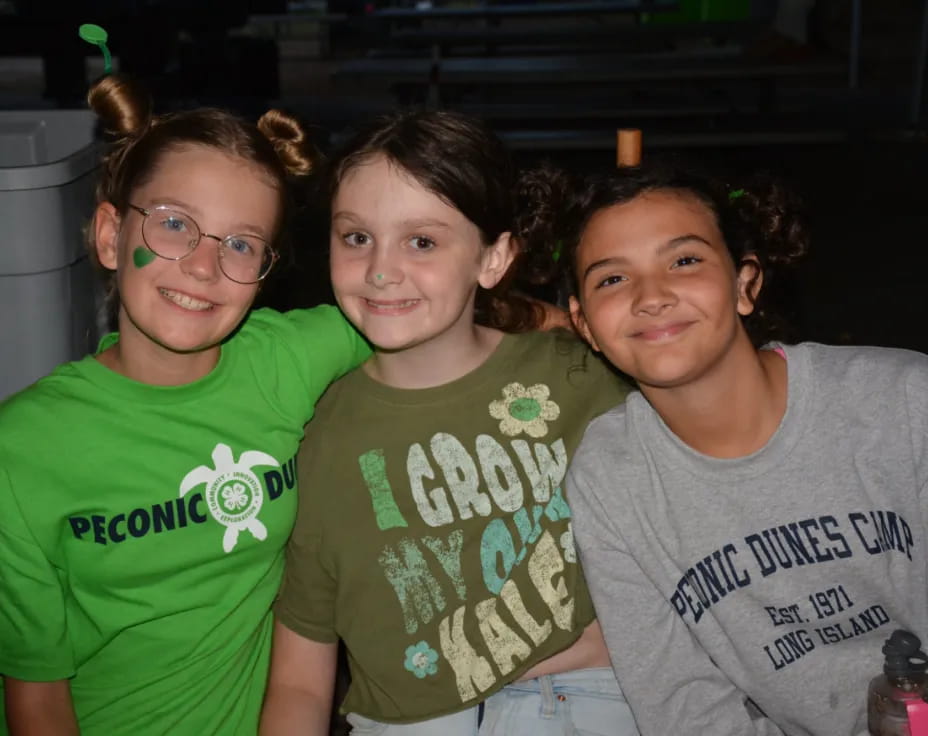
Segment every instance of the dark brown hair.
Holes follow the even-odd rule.
[[[525,331],[540,326],[544,316],[537,304],[522,295],[521,290],[550,280],[555,272],[550,254],[529,249],[514,230],[516,173],[506,146],[481,120],[453,112],[430,110],[409,110],[378,118],[348,141],[330,162],[325,179],[327,200],[331,204],[341,182],[350,171],[380,155],[410,175],[422,186],[459,211],[478,228],[483,243],[489,247],[505,232],[512,232],[516,256],[505,276],[492,290],[478,289],[474,318],[478,323],[511,332]]]
[[[762,287],[755,300],[753,312],[742,320],[754,346],[790,336],[788,323],[780,316],[786,295],[779,272],[796,262],[808,249],[808,236],[799,200],[795,193],[773,178],[762,175],[731,185],[696,168],[659,163],[578,178],[558,169],[540,169],[524,174],[519,184],[520,200],[519,227],[525,240],[555,243],[561,257],[565,286],[570,294],[577,291],[576,250],[589,220],[600,210],[629,201],[647,192],[671,191],[690,196],[701,202],[713,215],[736,268],[750,258],[756,259],[763,277]]]

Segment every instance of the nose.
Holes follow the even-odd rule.
[[[677,297],[674,291],[662,278],[644,278],[637,281],[633,305],[634,312],[652,315],[658,315],[677,302]]]
[[[209,282],[217,280],[221,274],[218,261],[219,255],[218,249],[221,241],[215,236],[203,234],[200,241],[193,251],[179,262],[183,272],[200,281]]]
[[[365,277],[367,283],[378,288],[384,288],[390,285],[401,283],[403,279],[403,273],[397,258],[390,253],[389,249],[375,245],[370,252]]]

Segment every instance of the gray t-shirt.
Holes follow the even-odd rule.
[[[926,550],[928,463],[928,355],[899,350],[824,346],[808,343],[784,348],[788,364],[788,405],[780,426],[762,450],[738,459],[716,459],[698,453],[676,438],[640,393],[591,423],[568,472],[568,484],[578,545],[616,672],[644,736],[676,734],[777,734],[829,736],[865,735],[867,682],[882,671],[881,644],[898,627],[928,638],[928,576]]]

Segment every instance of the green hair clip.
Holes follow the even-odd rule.
[[[563,240],[556,241],[554,249],[552,253],[552,258],[554,262],[558,262],[561,256],[563,243]]]
[[[733,202],[746,194],[745,189],[741,188],[742,189],[731,190],[728,195],[729,202]]]
[[[82,40],[98,46],[103,54],[104,64],[104,73],[109,75],[112,71],[112,61],[110,52],[106,44],[108,37],[107,31],[98,25],[87,23],[80,26],[78,30],[78,34]]]

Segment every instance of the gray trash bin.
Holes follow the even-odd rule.
[[[103,146],[94,139],[95,116],[89,111],[74,110],[0,111],[0,222],[3,228],[0,243],[0,400],[42,377],[60,363],[81,357],[94,348],[101,332],[101,286],[85,250],[83,232],[93,212],[95,173]]]

